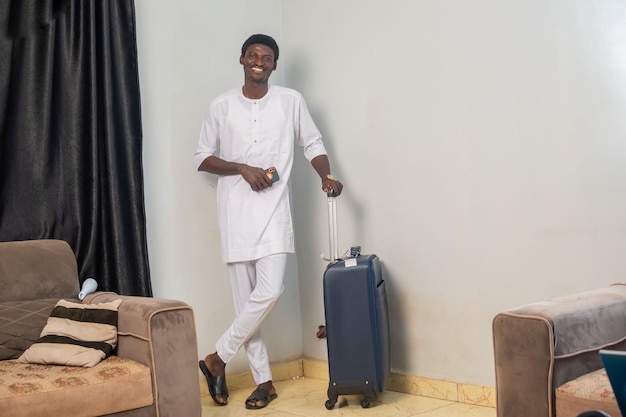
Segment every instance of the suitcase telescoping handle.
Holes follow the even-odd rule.
[[[329,243],[330,251],[329,256],[331,257],[330,261],[333,263],[339,260],[338,251],[338,240],[337,223],[336,202],[336,198],[333,194],[332,188],[327,191],[328,205],[328,221]]]

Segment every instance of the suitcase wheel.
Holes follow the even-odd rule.
[[[333,409],[337,401],[337,399],[328,399],[325,403],[325,405],[326,409],[331,410]]]
[[[325,405],[326,409],[331,410],[333,409],[337,402],[337,399],[328,399],[325,403]],[[369,408],[371,405],[371,398],[366,397],[361,400],[360,404],[362,408]]]

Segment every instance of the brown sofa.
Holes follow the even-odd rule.
[[[144,297],[121,296],[113,293],[99,292],[88,295],[81,303],[94,304],[119,299],[123,300],[118,311],[118,346],[112,355],[91,368],[84,367],[22,363],[16,359],[37,340],[55,304],[61,299],[76,302],[80,290],[74,253],[66,242],[58,240],[35,240],[29,241],[0,243],[0,414],[4,417],[33,416],[61,417],[109,415],[135,417],[201,417],[201,405],[197,363],[198,354],[193,311],[190,306],[179,301]]]
[[[496,381],[497,417],[575,417],[584,411],[597,409],[602,410],[615,417],[620,416],[618,408],[598,352],[602,349],[626,350],[626,284],[617,284],[607,287],[530,304],[497,314],[493,321],[493,335]]]

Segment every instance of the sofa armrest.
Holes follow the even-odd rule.
[[[181,416],[200,417],[201,413],[200,391],[197,366],[198,354],[194,315],[191,307],[180,301],[146,297],[124,296],[109,292],[97,292],[87,296],[82,303],[90,304],[106,302],[121,298],[123,301],[119,308],[118,321],[118,340],[117,355],[149,366],[152,374],[153,390],[155,398],[155,415],[163,417],[170,416]]]
[[[498,417],[554,417],[554,391],[563,383],[603,367],[598,352],[602,348],[626,349],[626,285],[618,284],[608,287],[531,304],[497,314],[493,321],[493,338],[496,379],[497,413]]]

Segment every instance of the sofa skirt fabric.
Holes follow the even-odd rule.
[[[600,410],[612,416],[621,416],[620,412],[616,399],[606,372],[604,368],[598,370],[584,375],[562,385],[555,391],[556,401],[556,417],[575,417],[586,411],[593,410]]]
[[[152,393],[152,381],[149,367],[128,359],[112,356],[91,368],[51,365],[26,364],[13,360],[0,361],[0,409],[3,417],[43,416],[50,417],[71,417],[104,415],[151,405],[154,401]]]

